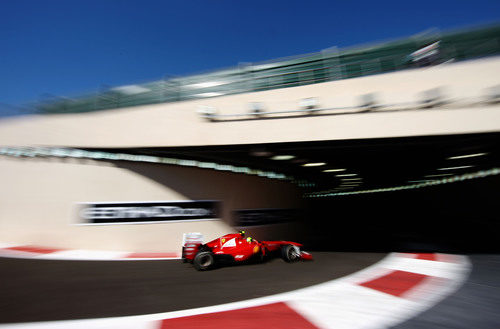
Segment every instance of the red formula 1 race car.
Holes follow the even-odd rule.
[[[245,232],[241,231],[237,234],[228,234],[204,244],[203,244],[201,235],[196,233],[191,233],[185,234],[182,251],[182,256],[183,262],[191,262],[196,269],[201,271],[210,269],[222,263],[239,263],[253,260],[260,261],[273,257],[280,257],[287,262],[294,262],[300,260],[312,260],[311,254],[300,250],[301,244],[295,242],[285,241],[258,241],[250,237],[245,237]]]

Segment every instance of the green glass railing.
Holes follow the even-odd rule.
[[[38,113],[67,113],[86,112],[141,105],[163,103],[202,98],[290,87],[389,72],[409,68],[420,64],[412,61],[411,54],[438,41],[437,52],[433,57],[434,64],[451,60],[459,61],[500,54],[500,26],[491,26],[478,29],[443,34],[437,33],[427,34],[396,41],[342,50],[328,50],[298,57],[262,63],[241,65],[237,67],[204,74],[175,78],[143,84],[112,88],[93,94],[71,99],[67,98],[53,97],[40,102],[35,106]]]

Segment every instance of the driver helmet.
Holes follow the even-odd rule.
[[[251,243],[253,240],[253,238],[251,237],[247,237],[246,239],[248,243]]]

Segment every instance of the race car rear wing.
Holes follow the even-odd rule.
[[[203,244],[203,240],[204,240],[203,234],[202,234],[198,232],[191,232],[189,233],[184,233],[183,235],[182,252],[182,257],[183,261],[190,261],[193,259],[197,252],[199,248],[199,246]]]

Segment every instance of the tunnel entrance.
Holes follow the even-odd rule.
[[[222,169],[226,165],[243,170],[257,169],[282,175],[300,188],[305,204],[304,214],[301,220],[301,239],[308,247],[325,250],[400,251],[484,252],[500,251],[498,241],[500,227],[497,206],[500,195],[498,187],[500,182],[500,133],[471,134],[406,137],[359,140],[344,140],[212,146],[117,149],[99,149],[99,151],[125,153],[182,159],[207,166],[210,162]],[[425,185],[430,181],[440,181],[435,185]],[[393,189],[409,185],[408,189]],[[243,189],[234,193],[246,193]]]
[[[498,208],[500,176],[485,178],[412,190],[354,195],[338,196],[330,198],[309,200],[304,226],[307,230],[307,243],[320,250],[431,252],[465,253],[470,252],[500,252],[499,240],[500,224]]]

